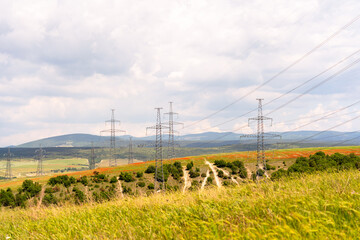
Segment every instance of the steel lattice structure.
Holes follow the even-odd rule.
[[[110,129],[105,130],[101,131],[101,133],[106,132],[110,132],[110,153],[109,166],[117,166],[116,151],[116,133],[119,132],[125,132],[124,130],[120,130],[116,129],[116,124],[117,122],[119,126],[120,125],[120,121],[115,119],[114,114],[115,109],[111,109],[112,113],[111,115],[111,119],[106,121],[106,123],[110,123],[111,127]]]
[[[154,192],[157,192],[157,183],[159,179],[158,176],[159,165],[160,165],[161,177],[160,179],[162,183],[162,188],[164,192],[165,190],[165,183],[163,167],[163,148],[162,135],[162,131],[163,129],[167,129],[169,128],[165,125],[161,123],[161,109],[163,108],[155,108],[157,112],[156,125],[151,127],[147,127],[146,130],[146,134],[149,129],[155,129],[156,131],[155,152],[155,166],[154,187]]]
[[[248,120],[248,124],[250,125],[250,121],[257,121],[257,134],[245,134],[239,137],[242,138],[256,138],[257,140],[257,168],[256,175],[258,178],[259,174],[259,169],[263,169],[265,173],[267,168],[266,165],[264,142],[265,137],[281,137],[280,135],[270,134],[265,134],[264,131],[264,121],[269,120],[271,121],[271,126],[272,124],[272,118],[270,118],[263,116],[262,109],[262,103],[263,99],[257,99],[258,101],[258,116],[253,118],[249,118]]]
[[[96,158],[95,154],[94,145],[92,141],[91,144],[91,154],[89,160],[89,169],[91,170],[95,169],[95,158]]]
[[[40,148],[35,151],[36,156],[34,157],[38,160],[37,173],[36,171],[36,176],[42,176],[43,174],[43,161],[44,155],[46,152],[46,151],[42,149],[41,145],[40,144]]]
[[[174,125],[183,125],[183,123],[177,122],[174,121],[174,116],[178,116],[178,113],[173,112],[173,105],[172,107],[173,102],[169,102],[170,106],[169,107],[169,112],[164,114],[168,115],[169,119],[167,123],[163,123],[166,125],[168,125],[169,130],[168,135],[168,145],[167,158],[169,159],[173,159],[175,156],[175,148],[174,133],[178,131],[175,131],[174,129]]]
[[[10,151],[10,148],[8,148],[8,153],[5,153],[4,155],[6,158],[6,167],[5,178],[10,179],[12,178],[11,161],[11,157],[12,159],[13,155]]]
[[[129,140],[129,149],[128,164],[134,163],[133,162],[134,159],[133,154],[133,147],[132,138],[130,135]]]

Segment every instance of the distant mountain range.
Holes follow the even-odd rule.
[[[268,133],[282,136],[280,137],[267,139],[266,142],[274,144],[279,142],[288,143],[323,143],[327,145],[338,143],[341,145],[356,145],[360,144],[360,132],[342,132],[330,131],[326,132],[312,131],[297,131],[293,132],[287,132],[283,133],[279,132]],[[221,133],[215,132],[205,132],[205,133],[182,135],[184,136],[177,136],[176,140],[179,145],[185,147],[213,147],[226,145],[256,143],[256,138],[242,138],[243,134],[239,134],[230,132]],[[41,145],[43,147],[90,147],[93,143],[95,147],[109,146],[110,137],[105,137],[88,134],[69,134],[65,135],[51,137],[29,142],[16,146],[22,148],[37,148]],[[150,144],[155,140],[155,136],[150,136],[146,137],[133,137],[133,143],[143,145]],[[127,146],[130,135],[126,135],[116,138],[117,146]],[[167,141],[167,135],[163,136],[164,141]]]

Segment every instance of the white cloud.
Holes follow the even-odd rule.
[[[308,0],[304,1],[233,1],[229,0],[171,1],[160,0],[150,1],[101,1],[97,0],[67,1],[46,0],[33,2],[8,0],[0,2],[0,129],[0,145],[17,144],[42,137],[79,131],[97,133],[98,124],[109,118],[111,108],[117,109],[116,114],[130,133],[139,136],[145,131],[140,130],[155,121],[154,107],[162,106],[166,112],[168,101],[174,101],[174,110],[180,113],[180,120],[190,123],[210,114],[237,99],[275,74],[308,51],[357,15],[360,4],[357,0],[337,1]],[[205,129],[220,131],[237,129],[248,116],[218,127],[213,126],[257,107],[256,98],[261,97],[268,101],[328,67],[357,49],[360,38],[358,21],[313,54],[265,87],[208,120],[183,130],[184,133],[199,132]],[[295,117],[338,108],[349,104],[357,98],[359,66],[355,67],[312,93],[301,98],[273,116],[275,121],[284,122]],[[318,129],[329,127],[346,118],[340,117],[311,127]],[[297,94],[293,93],[286,98],[264,108],[264,112],[274,108]],[[290,129],[301,122],[290,125],[279,125],[277,131]],[[339,129],[356,130],[356,123]]]

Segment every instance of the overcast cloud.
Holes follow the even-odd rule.
[[[360,4],[359,0],[302,0],[241,1],[218,0],[167,0],[65,1],[42,0],[32,1],[0,0],[0,146],[14,145],[41,138],[70,133],[84,133],[97,134],[105,128],[104,121],[110,118],[110,109],[116,109],[115,115],[122,123],[121,128],[135,136],[145,136],[145,126],[153,125],[156,117],[154,107],[163,107],[167,112],[169,100],[174,102],[174,110],[180,114],[178,120],[188,125],[236,100],[270,78],[317,45],[359,14]],[[257,107],[256,98],[264,98],[265,103],[321,72],[360,48],[360,19],[318,50],[272,82],[212,118],[182,130],[182,134],[210,131],[233,131],[245,123],[253,114],[214,128],[211,127]],[[272,115],[277,124],[266,130],[277,131],[288,131],[315,118],[303,118],[337,109],[359,100],[360,63],[345,72]],[[303,130],[323,130],[350,119],[360,113],[360,106],[355,106],[334,117],[308,126]],[[356,54],[333,70],[265,108],[264,113],[268,112],[359,58],[360,54]],[[360,121],[355,121],[333,130],[346,131],[358,131]],[[236,132],[252,132],[251,127]],[[286,122],[297,118],[302,118],[297,121]]]

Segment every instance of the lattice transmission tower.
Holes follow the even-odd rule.
[[[264,141],[265,138],[274,137],[281,137],[280,135],[270,134],[269,133],[265,134],[264,131],[264,121],[269,120],[271,121],[271,126],[272,124],[272,118],[270,118],[263,116],[262,109],[262,103],[263,99],[257,99],[258,101],[258,116],[253,118],[249,118],[248,120],[248,124],[250,125],[250,121],[257,121],[257,134],[245,134],[239,137],[242,138],[256,138],[257,140],[257,164],[256,177],[258,178],[260,173],[259,169],[261,169],[264,171],[264,175],[267,176],[266,171],[267,169],[265,156]]]
[[[8,152],[3,155],[6,157],[6,167],[5,178],[10,179],[12,178],[11,161],[11,157],[12,159],[13,155],[10,151],[10,148],[8,148]]]
[[[162,131],[163,129],[167,129],[169,128],[165,125],[161,123],[161,109],[163,108],[155,108],[157,112],[156,125],[151,127],[147,127],[146,130],[146,134],[149,129],[155,129],[156,131],[155,153],[155,166],[154,187],[154,192],[157,192],[157,183],[158,181],[162,182],[162,188],[164,192],[165,190],[165,183],[163,167],[163,148],[162,135]],[[159,166],[160,168],[160,176],[158,176],[159,174]]]
[[[167,158],[169,159],[173,159],[175,156],[175,146],[174,135],[175,131],[176,133],[178,132],[174,130],[174,125],[183,125],[183,123],[177,122],[174,121],[174,116],[178,116],[178,113],[174,112],[173,111],[173,105],[172,107],[173,102],[169,102],[170,106],[169,107],[169,112],[164,114],[168,115],[168,122],[163,124],[169,125],[168,126],[168,145]]]
[[[117,166],[116,151],[116,133],[119,132],[125,132],[124,130],[120,130],[116,129],[116,124],[120,125],[120,121],[115,119],[114,114],[115,109],[111,109],[112,114],[111,115],[111,119],[106,121],[105,123],[110,123],[111,127],[110,129],[105,130],[101,131],[101,133],[108,132],[110,132],[110,153],[109,166]]]
[[[129,153],[128,160],[128,164],[130,164],[134,162],[133,151],[133,145],[132,138],[130,135],[129,140]]]
[[[36,154],[35,158],[38,162],[36,176],[42,176],[43,174],[43,159],[46,152],[46,151],[42,149],[41,145],[40,144],[40,148],[35,151],[35,156]]]
[[[95,143],[91,142],[91,150],[90,157],[88,161],[89,161],[89,169],[91,170],[95,169],[95,159],[96,157],[94,148],[94,144]]]

